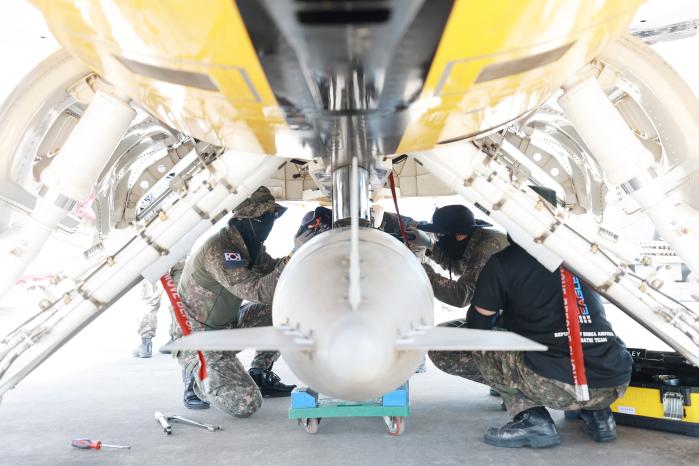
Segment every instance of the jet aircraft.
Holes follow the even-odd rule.
[[[72,235],[84,228],[90,212],[96,242],[84,250],[81,260],[57,268],[50,288],[26,321],[0,341],[0,397],[143,278],[155,281],[190,250],[195,240],[263,183],[282,201],[325,200],[333,205],[334,229],[315,238],[295,254],[280,281],[274,303],[274,328],[198,334],[181,341],[181,348],[230,350],[248,346],[279,347],[302,381],[351,400],[378,395],[407,378],[427,349],[542,349],[511,333],[487,338],[475,331],[433,328],[431,288],[416,258],[403,244],[371,228],[371,202],[386,196],[391,173],[402,197],[457,194],[504,227],[515,240],[551,270],[564,263],[612,302],[694,363],[699,365],[699,313],[685,302],[697,300],[695,282],[699,269],[699,155],[699,103],[689,87],[646,43],[695,35],[699,15],[661,24],[632,23],[641,0],[501,0],[486,2],[463,0],[203,0],[199,2],[110,0],[34,0],[62,49],[45,60],[22,81],[0,110],[0,295],[12,288],[51,237]],[[530,184],[554,188],[563,206],[554,209],[530,190]],[[321,281],[309,278],[313,266],[328,271]]]

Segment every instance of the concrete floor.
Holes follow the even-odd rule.
[[[0,465],[91,464],[252,464],[256,465],[359,464],[510,464],[537,464],[606,465],[644,464],[697,465],[699,456],[699,439],[653,431],[620,427],[618,440],[611,444],[595,444],[582,433],[579,421],[565,421],[561,412],[553,413],[562,436],[562,446],[544,450],[490,448],[482,442],[482,434],[488,426],[505,424],[507,417],[499,408],[499,400],[488,396],[486,387],[447,375],[430,365],[427,373],[414,376],[411,382],[412,412],[402,437],[389,437],[380,418],[328,419],[322,421],[318,435],[309,435],[287,418],[288,399],[265,399],[262,410],[249,419],[234,419],[214,410],[187,411],[180,402],[182,388],[177,364],[169,356],[157,354],[153,359],[135,359],[128,354],[136,341],[134,321],[138,312],[138,295],[132,292],[31,375],[14,390],[6,394],[0,408]],[[212,433],[198,428],[175,424],[173,436],[165,436],[152,416],[155,409],[170,414],[178,414],[223,426],[225,431]],[[70,439],[88,437],[109,443],[133,445],[130,451],[100,450],[81,450],[70,447]],[[281,361],[275,369],[287,383],[297,381]],[[0,308],[0,327],[7,329],[9,311]],[[252,353],[246,350],[242,356],[247,365]],[[158,335],[156,346],[165,341],[165,336]],[[161,322],[169,322],[163,312]]]

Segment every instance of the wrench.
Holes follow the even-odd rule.
[[[155,411],[154,416],[156,420],[161,426],[163,430],[167,435],[171,435],[172,433],[172,428],[168,422],[167,423],[167,418],[159,411]]]
[[[173,421],[195,426],[204,428],[211,432],[219,430],[223,430],[221,426],[218,426],[210,424],[202,423],[188,419],[178,415],[166,416],[167,421]]]

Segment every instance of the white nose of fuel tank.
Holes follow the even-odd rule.
[[[362,311],[349,314],[339,322],[335,329],[329,332],[331,336],[317,352],[317,362],[319,370],[325,368],[332,379],[341,385],[366,385],[381,379],[382,375],[390,371],[393,358],[393,343],[383,327],[370,320],[370,315]]]
[[[408,379],[420,362],[425,352],[414,350],[395,350],[396,339],[418,325],[433,325],[433,295],[429,281],[422,267],[411,251],[398,241],[383,232],[366,228],[359,231],[361,301],[356,311],[352,310],[348,301],[350,237],[349,229],[335,229],[319,235],[296,252],[282,274],[276,288],[273,307],[274,326],[289,325],[314,341],[314,350],[289,350],[281,352],[288,365],[305,384],[321,393],[345,400],[363,400],[379,396],[396,388]]]

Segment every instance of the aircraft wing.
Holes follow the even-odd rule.
[[[485,351],[543,351],[548,350],[546,346],[512,332],[446,327],[436,327],[414,332],[407,336],[399,338],[396,343],[396,349],[411,350],[472,351],[476,350]]]

